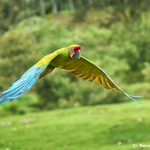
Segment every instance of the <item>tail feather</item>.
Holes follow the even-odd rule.
[[[142,98],[142,96],[136,96],[127,94],[130,96],[134,98]]]
[[[41,74],[45,69],[46,68],[38,68],[34,66],[35,67],[30,68],[27,72],[22,75],[20,79],[13,83],[11,87],[10,87],[0,95],[0,105],[4,103],[9,100],[12,101],[14,99],[18,98],[22,96],[29,91],[36,82],[39,77]]]
[[[135,99],[140,98],[143,96],[136,96],[130,95],[124,92],[125,95],[132,100],[139,104],[142,104],[140,102]]]

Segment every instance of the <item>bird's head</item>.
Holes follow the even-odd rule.
[[[70,49],[69,54],[70,58],[75,58],[80,59],[81,54],[80,53],[81,47],[78,45],[73,45],[69,46],[69,51]]]

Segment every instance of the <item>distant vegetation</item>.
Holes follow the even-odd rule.
[[[131,14],[129,15],[136,15],[140,14],[141,10],[145,10],[144,11],[149,9],[149,4],[150,4],[149,0],[143,0],[145,1],[137,0],[131,0],[133,1],[127,0],[1,0],[0,3],[0,20],[1,18],[0,27],[0,31],[3,32],[9,29],[9,27],[13,24],[15,24],[20,21],[26,18],[29,18],[35,16],[39,16],[41,17],[51,13],[56,14],[58,14],[63,11],[66,11],[70,13],[75,11],[75,18],[79,20],[83,20],[87,12],[89,12],[89,9],[95,9],[100,10],[110,6],[114,7],[116,11],[120,10],[123,14],[124,13],[123,9],[127,7],[128,7],[129,10],[131,7]]]
[[[42,0],[37,3],[37,1],[20,0],[20,2],[16,4],[17,1],[2,0],[0,7],[0,17],[2,21],[0,23],[1,30],[0,43],[0,86],[1,90],[5,89],[24,72],[37,61],[45,55],[59,48],[75,43],[80,44],[82,48],[82,55],[94,61],[108,73],[123,89],[131,94],[143,95],[146,100],[150,97],[150,47],[150,13],[148,9],[149,5],[148,6],[149,1],[140,1],[136,0],[132,1],[125,0],[122,3],[116,0],[98,1],[89,0],[87,4],[82,0],[78,1],[68,0],[67,2],[61,3],[57,1],[46,1]],[[14,113],[25,113],[28,111],[36,111],[40,109],[44,109],[65,108],[82,105],[93,105],[107,103],[123,102],[127,100],[127,98],[117,93],[110,92],[94,84],[77,78],[70,74],[63,71],[55,70],[54,73],[39,81],[29,94],[21,98],[20,102],[8,103],[2,108]]]

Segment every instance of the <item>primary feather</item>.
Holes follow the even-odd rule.
[[[129,98],[139,103],[136,99],[137,98],[141,97],[139,96],[133,96],[128,94],[121,89],[107,74],[107,73],[93,62],[83,57],[82,57],[78,60],[73,60],[73,59],[64,66],[63,69],[65,69],[69,71],[73,74],[77,76],[77,77],[81,77],[83,79],[91,81],[95,81],[98,84],[102,85],[104,88],[113,90],[117,90],[124,94],[125,95]]]

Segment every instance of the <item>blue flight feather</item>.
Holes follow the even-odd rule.
[[[38,67],[34,66],[32,67],[22,75],[20,79],[14,82],[6,91],[2,92],[2,95],[0,97],[0,105],[9,100],[12,101],[14,99],[18,98],[22,96],[29,91],[36,82],[41,74],[45,69],[44,67]]]

